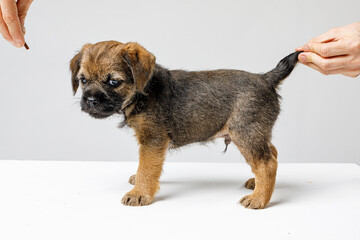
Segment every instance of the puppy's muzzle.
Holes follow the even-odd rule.
[[[105,98],[105,94],[99,91],[93,92],[95,91],[86,91],[83,96],[83,100],[86,104],[87,106],[91,108],[95,108],[102,100],[103,102]]]
[[[83,111],[89,114],[93,117],[98,118],[105,118],[115,113],[116,111],[115,105],[116,105],[112,100],[108,98],[104,92],[97,90],[91,89],[93,90],[88,90],[84,91],[83,96],[81,102],[81,107]]]

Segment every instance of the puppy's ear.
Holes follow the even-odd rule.
[[[80,70],[81,59],[83,54],[84,50],[90,47],[93,44],[85,44],[79,52],[74,56],[70,62],[70,69],[72,73],[72,78],[71,76],[72,84],[73,94],[75,95],[79,85],[79,81],[77,78],[78,71]]]
[[[131,69],[137,92],[143,92],[143,91],[152,75],[155,67],[155,57],[152,53],[148,52],[145,48],[138,44],[133,42],[129,42],[124,45],[121,49],[121,54],[130,68]]]
[[[79,81],[77,77],[77,74],[80,68],[81,57],[82,53],[80,52],[73,57],[70,63],[70,69],[72,73],[72,74],[71,78],[72,82],[73,95],[75,95],[79,85]]]

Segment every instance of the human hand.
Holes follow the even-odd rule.
[[[23,47],[25,43],[24,37],[25,31],[24,23],[26,18],[27,12],[33,0],[17,0],[19,1],[11,0],[0,0],[0,31],[5,40],[11,43],[16,47]]]
[[[321,35],[310,40],[308,43],[301,47],[294,50],[299,51],[305,51],[298,56],[300,62],[326,75],[335,74],[340,74],[351,77],[357,77],[360,73],[360,21],[343,27],[331,29],[331,30]]]

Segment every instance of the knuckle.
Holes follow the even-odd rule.
[[[310,42],[305,45],[305,50],[306,52],[313,51],[314,51],[315,46],[314,48],[315,43],[314,42]]]
[[[6,24],[8,24],[12,23],[16,20],[16,16],[12,14],[4,13],[3,15],[3,19]]]
[[[328,56],[329,54],[329,50],[326,46],[322,46],[319,51],[321,52],[319,53],[323,56]]]
[[[352,51],[356,53],[360,53],[360,37],[358,40],[357,38],[357,41],[356,41],[350,45],[352,46],[350,47]]]
[[[326,70],[324,70],[323,69],[322,74],[326,75],[330,75],[330,71]]]
[[[355,41],[350,41],[349,46],[348,46],[351,51],[353,51],[357,50],[357,43],[353,42]]]
[[[322,64],[321,67],[323,70],[327,70],[331,69],[332,65],[331,63],[326,62]]]
[[[314,53],[310,52],[305,55],[305,56],[307,60],[307,62],[314,62],[313,59],[313,54]]]
[[[353,66],[360,66],[360,57],[352,57],[354,58],[350,59],[348,65]]]

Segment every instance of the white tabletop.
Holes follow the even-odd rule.
[[[243,187],[243,183],[252,176],[250,169],[246,164],[220,163],[166,163],[161,180],[161,188],[152,205],[143,207],[129,207],[121,205],[121,197],[133,187],[127,183],[128,177],[136,172],[137,163],[48,161],[10,161],[0,160],[0,240],[16,240],[97,239],[109,240],[114,239],[179,239],[183,240],[194,239],[302,239],[360,239],[360,166],[353,164],[279,164],[276,187],[271,201],[268,207],[262,210],[252,210],[244,208],[236,202],[243,196],[252,192]]]

